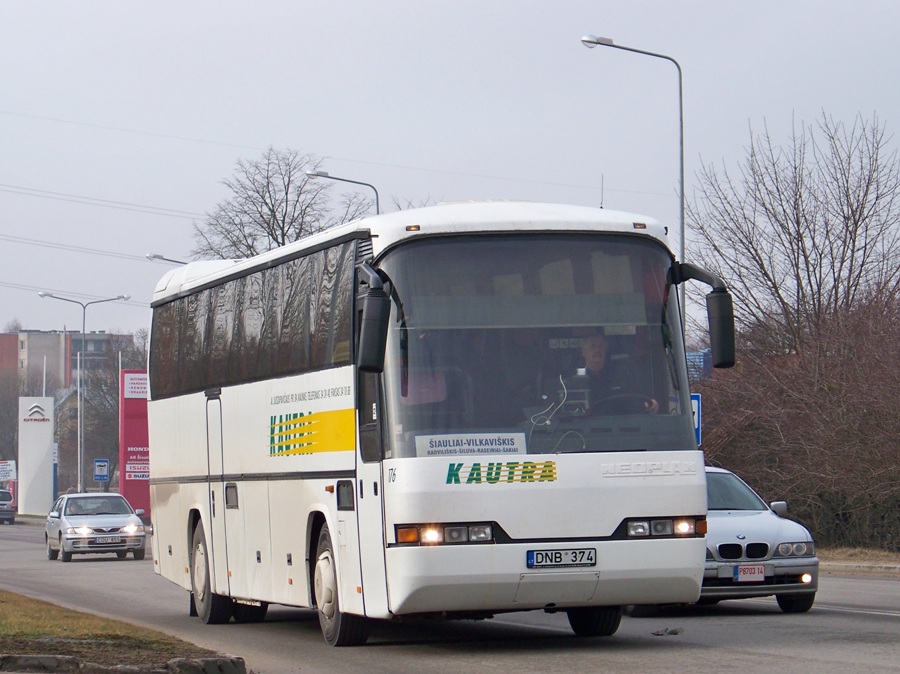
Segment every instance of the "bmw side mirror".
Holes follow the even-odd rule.
[[[786,501],[775,501],[770,504],[771,510],[776,514],[781,517],[785,516],[788,510],[788,505]]]

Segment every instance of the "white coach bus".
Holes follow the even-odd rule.
[[[693,602],[699,597],[705,557],[706,502],[704,461],[695,441],[677,287],[690,278],[712,285],[707,301],[714,365],[727,368],[735,360],[732,299],[721,279],[673,258],[663,225],[645,217],[585,207],[519,203],[454,203],[372,217],[337,227],[251,259],[192,263],[170,271],[159,283],[153,299],[149,407],[154,569],[190,592],[192,612],[208,623],[260,621],[271,603],[316,609],[326,642],[336,646],[364,643],[371,621],[410,617],[483,618],[507,611],[564,611],[576,635],[602,637],[616,632],[624,605]],[[581,353],[600,336],[606,371],[622,378],[596,385]]]

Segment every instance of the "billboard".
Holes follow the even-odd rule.
[[[44,515],[48,512],[55,499],[53,480],[54,428],[54,399],[50,397],[19,397],[19,442],[18,471],[18,511],[23,514]]]
[[[119,411],[120,415],[119,460],[119,491],[131,504],[135,509],[141,508],[145,509],[145,518],[150,516],[149,480],[149,450],[147,412],[148,382],[146,370],[121,370],[120,375],[120,390]]]

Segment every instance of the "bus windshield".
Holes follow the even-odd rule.
[[[649,238],[616,234],[547,234],[419,239],[389,252],[379,264],[391,280],[392,311],[383,381],[387,420],[386,458],[444,456],[674,450],[696,450],[676,294],[667,280],[672,259],[662,245]]]

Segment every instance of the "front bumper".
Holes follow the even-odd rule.
[[[62,548],[65,552],[75,554],[128,552],[145,548],[146,538],[145,534],[137,534],[125,536],[103,536],[92,534],[90,535],[64,535],[62,541]]]
[[[817,592],[819,559],[807,557],[789,560],[750,562],[732,562],[706,561],[701,592],[701,599],[737,599],[778,595],[811,593]],[[747,582],[735,581],[735,567],[741,565],[761,565],[765,567],[765,581]],[[809,582],[803,582],[802,578],[806,573],[810,576]]]
[[[492,613],[538,609],[625,605],[639,603],[689,603],[697,600],[701,570],[700,562],[705,546],[704,538],[680,540],[587,541],[576,544],[530,543],[526,544],[393,547],[386,554],[390,613],[382,617],[423,613],[485,612]],[[541,569],[526,569],[526,556],[530,549],[550,550],[569,547],[597,549],[597,564],[593,567]]]

